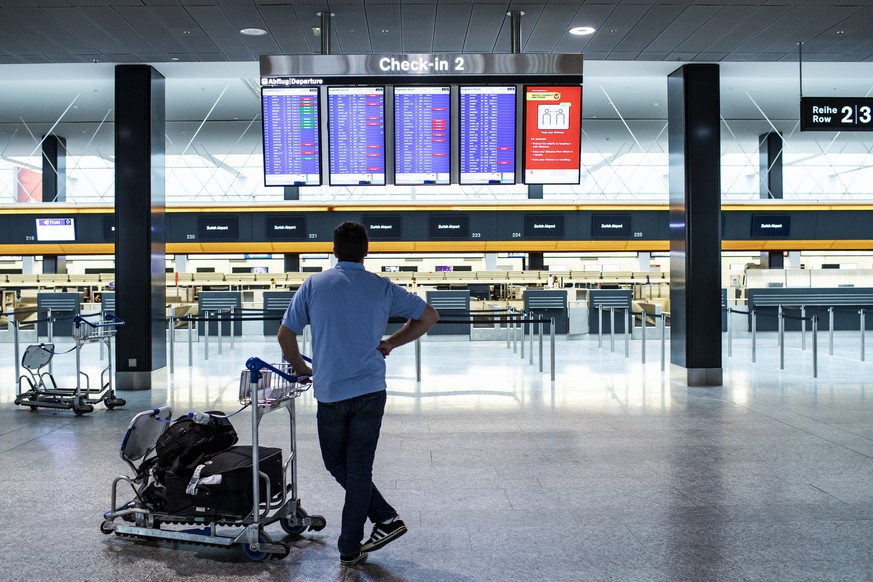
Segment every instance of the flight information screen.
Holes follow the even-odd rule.
[[[460,90],[461,107],[460,112],[460,184],[515,184],[516,88],[513,86],[462,86]]]
[[[317,86],[304,88],[264,88],[262,92],[265,186],[293,186],[320,185],[321,178],[319,120],[319,99]]]
[[[525,154],[524,181],[528,184],[580,184],[581,86],[548,86],[546,87],[526,87],[525,92]]]
[[[331,185],[385,185],[385,152],[384,87],[328,87],[329,177]]]
[[[399,185],[450,184],[450,87],[394,87],[395,183]]]

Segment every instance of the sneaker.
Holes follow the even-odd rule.
[[[341,565],[346,566],[350,566],[362,561],[366,559],[368,553],[359,549],[356,554],[346,555],[341,555],[340,558]]]
[[[382,523],[375,524],[370,537],[361,547],[361,551],[368,552],[378,550],[392,541],[406,533],[408,530],[403,521],[396,517],[392,522],[386,524]]]

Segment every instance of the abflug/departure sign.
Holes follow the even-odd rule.
[[[801,99],[801,111],[800,115],[801,131],[873,131],[873,98],[842,98],[806,97]]]

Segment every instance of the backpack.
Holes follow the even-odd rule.
[[[172,423],[156,442],[157,465],[161,469],[170,471],[176,474],[191,474],[196,467],[211,456],[229,449],[237,442],[238,436],[229,420],[222,412],[212,411],[206,413],[180,417]]]

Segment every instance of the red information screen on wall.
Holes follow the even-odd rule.
[[[525,88],[525,155],[524,182],[528,184],[580,184],[581,91],[581,86],[540,87],[530,86]]]

